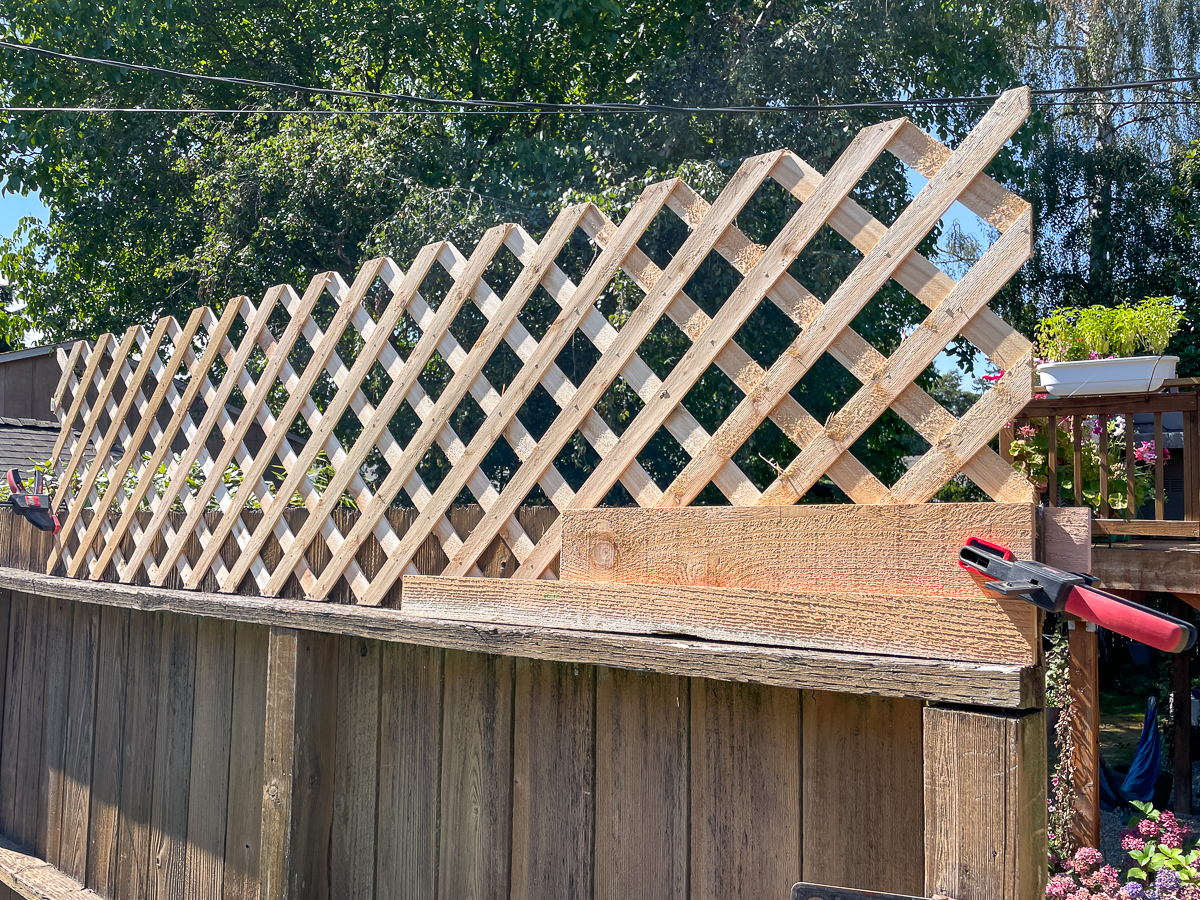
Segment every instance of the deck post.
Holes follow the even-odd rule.
[[[1069,657],[1070,725],[1073,745],[1072,770],[1074,809],[1071,821],[1071,834],[1077,846],[1099,847],[1100,817],[1098,781],[1099,754],[1098,644],[1096,626],[1083,620],[1072,619],[1068,621],[1069,637]]]
[[[947,895],[960,900],[1022,900],[1042,896],[1045,887],[1047,844],[1046,817],[1046,729],[1044,709],[1004,713],[981,709],[927,707],[924,711],[925,843],[925,895]]]

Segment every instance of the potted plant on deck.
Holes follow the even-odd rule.
[[[1105,394],[1151,392],[1161,388],[1163,381],[1174,377],[1178,357],[1163,355],[1165,348],[1180,326],[1183,316],[1171,297],[1148,297],[1135,305],[1125,304],[1115,307],[1094,306],[1082,309],[1057,308],[1038,325],[1037,334],[1044,360],[1037,368],[1043,388],[1052,395],[1062,397]],[[1140,347],[1149,355],[1134,355]]]

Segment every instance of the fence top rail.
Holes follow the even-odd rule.
[[[259,597],[230,597],[220,594],[92,582],[0,566],[0,588],[70,601],[148,611],[156,611],[483,653],[614,667],[786,687],[1023,709],[1042,705],[1043,688],[1039,667],[801,649],[552,628],[447,621],[409,616],[399,610]]]
[[[540,242],[515,223],[494,226],[469,254],[442,240],[425,246],[406,270],[388,257],[365,262],[350,285],[337,273],[319,273],[304,290],[277,285],[259,302],[235,297],[219,315],[202,307],[182,325],[171,318],[59,352],[64,371],[53,405],[63,427],[52,463],[67,510],[47,571],[61,564],[71,577],[164,585],[177,574],[193,590],[215,575],[221,593],[235,593],[248,578],[267,597],[298,581],[308,599],[325,600],[345,586],[359,604],[382,604],[430,538],[441,548],[446,576],[481,575],[480,561],[498,539],[512,552],[516,578],[552,578],[562,539],[562,518],[535,536],[518,517],[523,504],[547,500],[557,512],[598,507],[616,496],[644,507],[681,507],[720,496],[734,506],[791,505],[823,481],[859,504],[924,504],[961,472],[998,502],[1030,502],[1034,487],[987,445],[1032,398],[1033,346],[988,308],[989,301],[1032,254],[1032,208],[982,171],[1029,114],[1029,90],[1005,92],[953,152],[903,118],[863,128],[824,176],[787,149],[747,159],[711,205],[679,178],[648,186],[620,224],[589,202],[561,210]],[[966,337],[1006,373],[959,419],[916,383],[957,334]],[[917,250],[957,200],[997,227],[998,239],[957,282]],[[894,484],[886,484],[854,455],[856,444],[890,408],[930,447]],[[890,226],[874,218],[851,194],[884,152],[915,168],[928,180]],[[922,323],[897,323],[899,346],[888,358],[851,326],[890,281],[930,309]],[[852,390],[822,424],[797,400],[802,379],[830,360],[844,368]],[[785,194],[795,212],[764,245],[744,234],[773,230],[746,221],[763,191]],[[820,300],[800,279],[830,276],[825,238],[834,232],[848,241],[845,277]],[[781,435],[779,461],[742,451],[756,434]],[[647,243],[664,222],[685,238],[674,250]],[[468,496],[483,512],[465,527],[449,513]],[[387,514],[400,502],[417,510],[406,530],[396,531]],[[360,511],[353,523],[338,522],[336,510],[349,501]],[[302,523],[284,515],[295,498],[309,511]],[[711,284],[720,283],[720,296],[692,298]],[[86,507],[120,514],[85,516]]]

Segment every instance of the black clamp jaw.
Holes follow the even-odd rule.
[[[36,528],[58,534],[61,524],[55,511],[51,509],[52,499],[49,495],[43,492],[44,480],[41,471],[35,471],[32,490],[27,489],[22,480],[17,469],[11,469],[6,472],[8,485],[10,492],[10,505]]]
[[[959,552],[959,565],[995,579],[984,583],[988,589],[1006,596],[1018,596],[1051,613],[1062,612],[1072,589],[1078,586],[1090,586],[1096,581],[1092,576],[1068,572],[1032,561],[1018,560],[1005,548],[977,538],[971,538]]]

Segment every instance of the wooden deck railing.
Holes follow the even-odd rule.
[[[1095,536],[1132,536],[1200,539],[1200,398],[1195,379],[1178,379],[1162,392],[1155,393],[1065,398],[1037,397],[1001,432],[1000,449],[1005,460],[1021,464],[1022,438],[1045,443],[1045,482],[1042,488],[1044,501],[1049,507],[1081,505],[1089,450],[1097,465],[1098,487],[1092,504],[1096,514],[1092,530]],[[1183,486],[1182,517],[1168,517],[1166,473],[1168,452],[1173,463],[1180,454]],[[1164,414],[1182,413],[1182,448],[1166,449],[1164,422]],[[1153,519],[1148,516],[1148,502],[1137,503],[1136,481],[1153,476]],[[1153,415],[1153,435],[1137,435],[1134,425],[1137,414]],[[1059,453],[1065,436],[1070,453]],[[1036,474],[1041,474],[1040,459]]]

